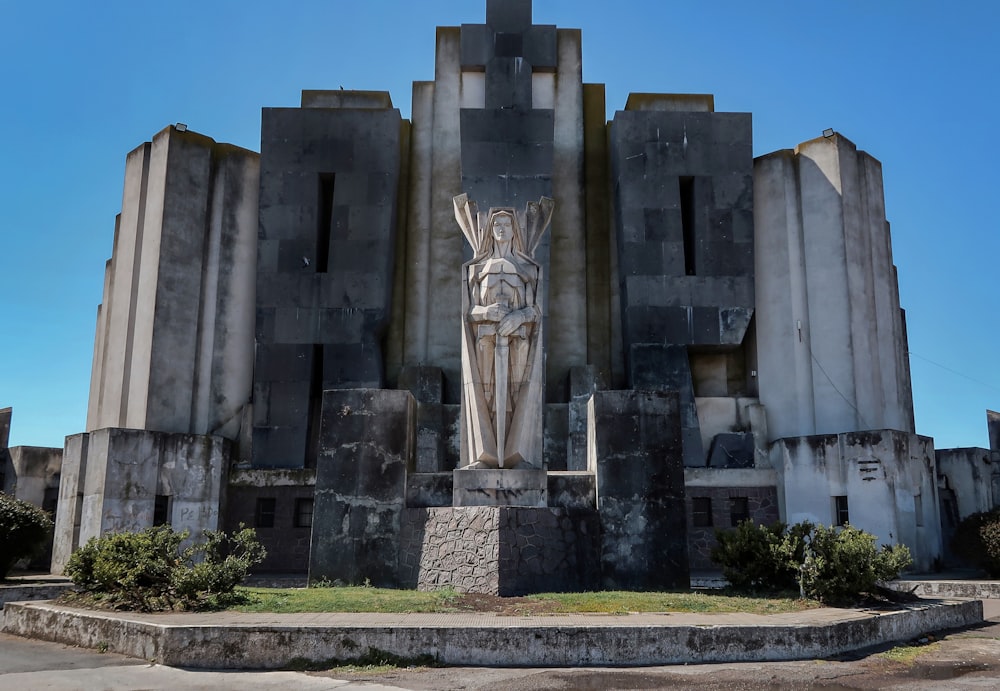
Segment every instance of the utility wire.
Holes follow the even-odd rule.
[[[807,343],[807,347],[812,360],[817,366],[826,378],[833,389],[854,409],[865,428],[869,426],[863,415],[854,402],[849,399],[836,385],[833,380],[816,357],[811,348],[811,345]]]
[[[917,358],[958,376],[996,391],[1000,391],[1000,387],[973,377],[953,369],[947,366],[929,359],[913,352],[914,351],[908,351],[908,355]]]

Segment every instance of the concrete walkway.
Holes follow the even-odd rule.
[[[407,660],[433,660],[446,665],[498,666],[567,666],[648,665],[789,660],[823,658],[865,648],[914,639],[928,632],[970,626],[983,621],[982,601],[927,601],[894,611],[819,609],[778,615],[669,613],[616,615],[554,615],[515,617],[483,613],[437,614],[270,614],[216,613],[150,614],[95,612],[41,603],[7,604],[2,628],[6,633],[115,652],[168,665],[200,669],[275,669],[300,659],[315,662],[356,659],[373,650]]]

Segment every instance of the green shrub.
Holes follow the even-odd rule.
[[[756,525],[751,521],[744,521],[734,530],[716,532],[718,546],[712,551],[711,558],[722,567],[723,574],[734,589],[744,591],[779,591],[798,587],[801,594],[828,603],[842,603],[873,591],[878,582],[893,579],[911,563],[909,551],[905,546],[875,548],[875,536],[850,526],[839,528],[819,526],[804,522],[788,527],[780,523],[769,526]]]
[[[803,594],[825,603],[842,604],[874,592],[878,583],[896,578],[912,561],[908,548],[903,545],[876,547],[876,536],[851,526],[847,525],[841,528],[815,526],[809,538],[805,558],[802,565],[800,582]]]
[[[977,567],[985,570],[991,578],[1000,578],[1000,509],[995,509],[989,512],[980,512],[972,514],[960,522],[951,541],[951,546],[955,554]]]
[[[812,524],[805,522],[789,527],[780,522],[770,525],[759,525],[748,519],[739,523],[735,529],[715,531],[717,546],[712,550],[710,558],[722,567],[723,574],[733,589],[747,592],[764,591],[780,591],[798,588],[799,568],[804,558],[806,539],[812,528]]]
[[[21,501],[0,492],[0,580],[4,579],[18,561],[35,556],[43,551],[51,534],[53,523],[47,512],[29,503]]]
[[[141,531],[110,534],[90,540],[73,554],[64,570],[77,586],[105,605],[118,609],[149,611],[173,609],[202,609],[223,606],[232,601],[234,588],[245,578],[251,568],[263,560],[266,552],[257,540],[253,530],[244,528],[230,536],[217,531],[204,531],[204,541],[185,548],[180,547],[189,537],[189,531],[177,532],[167,525]]]
[[[723,574],[732,588],[742,591],[782,590],[796,587],[796,570],[788,565],[783,557],[782,544],[784,540],[786,527],[782,522],[767,526],[758,525],[749,519],[739,523],[734,530],[715,530],[717,545],[711,550],[711,559],[722,567]]]

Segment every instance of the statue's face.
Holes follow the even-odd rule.
[[[492,229],[493,236],[496,241],[503,242],[510,241],[513,232],[512,225],[512,218],[506,214],[500,214],[494,217]]]

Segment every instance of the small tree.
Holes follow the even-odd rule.
[[[27,502],[21,501],[0,492],[0,580],[4,579],[17,562],[35,556],[44,550],[53,528],[53,523],[47,512]]]

